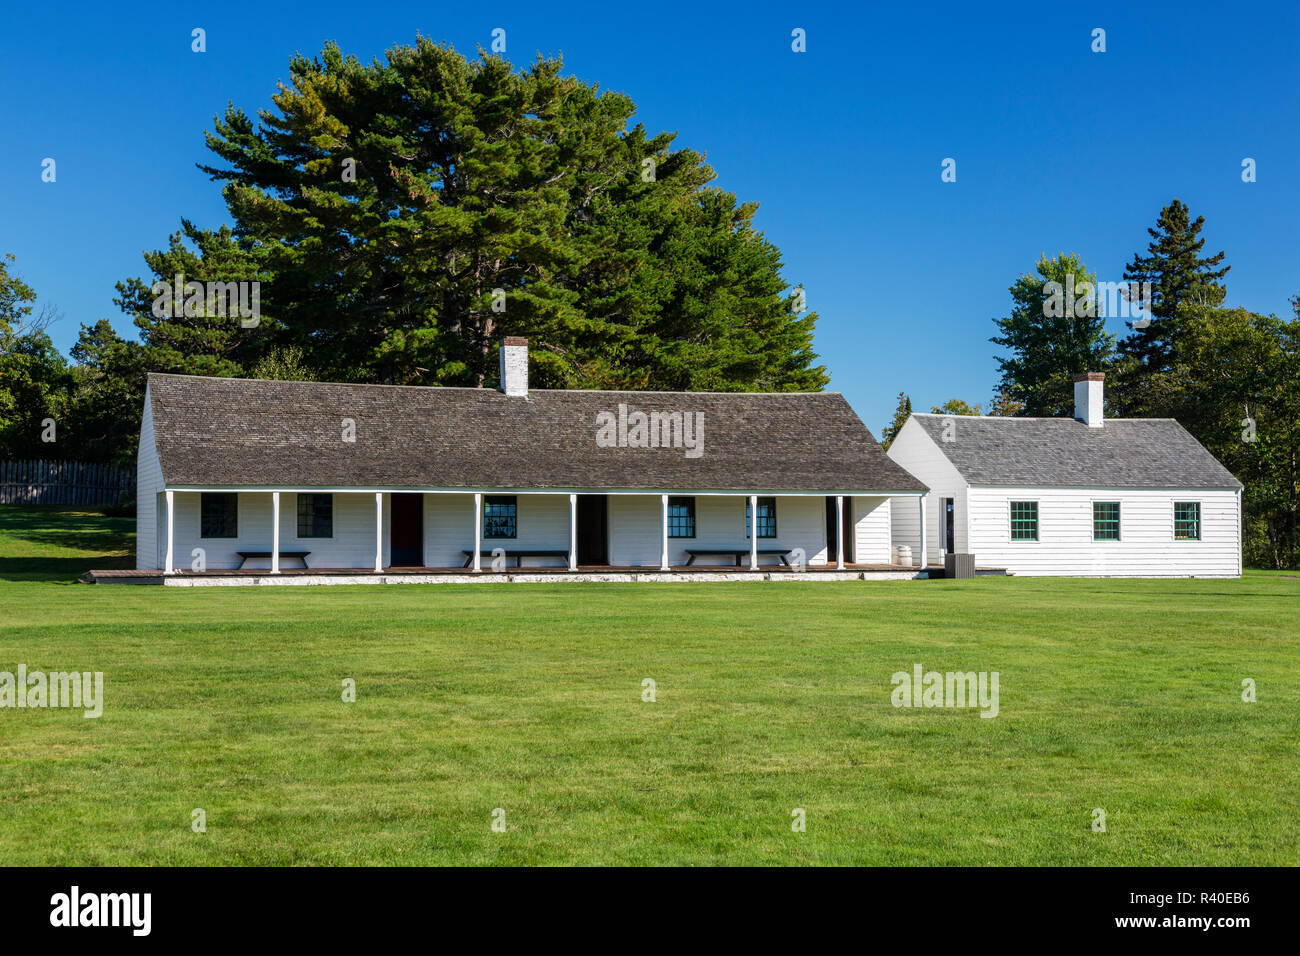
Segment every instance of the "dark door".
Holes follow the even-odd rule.
[[[608,565],[608,533],[607,495],[579,495],[577,499],[577,562],[581,565]]]
[[[390,517],[390,567],[414,567],[423,566],[423,549],[422,494],[393,494],[391,498]]]
[[[953,498],[943,498],[944,520],[943,528],[944,538],[940,545],[945,552],[955,552],[955,538],[954,531],[955,507]]]
[[[844,559],[846,563],[853,563],[853,544],[854,540],[852,512],[852,498],[848,496],[844,497],[843,514],[843,521],[837,524],[837,496],[827,496],[825,500],[826,506],[826,533],[828,549],[827,556],[828,563],[835,564],[838,559],[838,547],[841,534],[844,541]]]

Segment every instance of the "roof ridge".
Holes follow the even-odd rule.
[[[912,415],[918,417],[976,419],[985,420],[1030,422],[1035,421],[1048,421],[1082,423],[1080,419],[1063,416],[1024,416],[966,415],[955,413],[931,413],[913,412]],[[1103,419],[1104,422],[1174,422],[1180,424],[1176,418],[1170,417],[1112,417]]]
[[[405,389],[418,389],[500,394],[500,390],[493,387],[482,387],[439,385],[399,385],[387,383],[351,382],[246,378],[231,376],[207,376],[184,373],[156,372],[147,372],[148,377],[182,378],[218,382],[253,382],[283,385],[300,385]],[[761,392],[736,391],[615,390],[609,389],[561,389],[531,388],[529,393],[556,394],[664,395],[769,396],[834,396],[843,397],[840,391]]]

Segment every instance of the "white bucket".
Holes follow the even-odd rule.
[[[909,545],[903,544],[894,545],[894,553],[893,562],[894,564],[908,567],[912,567],[912,550]]]

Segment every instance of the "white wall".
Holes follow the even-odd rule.
[[[610,563],[616,566],[659,566],[662,542],[661,500],[659,495],[609,495]],[[694,538],[669,538],[669,565],[684,565],[688,559],[686,548],[736,547],[748,550],[750,542],[746,536],[746,495],[725,496],[696,496],[696,533]],[[826,563],[825,498],[820,496],[776,496],[777,537],[758,539],[758,549],[803,547],[808,563]],[[699,557],[694,565],[734,565],[733,557]],[[775,557],[763,557],[760,564],[780,563]],[[747,558],[742,557],[742,566],[748,567]]]
[[[136,503],[137,525],[137,569],[158,569],[163,566],[158,552],[158,543],[161,530],[158,521],[158,498],[163,488],[163,478],[159,459],[156,448],[149,390],[147,385],[145,394],[137,461]]]
[[[375,524],[373,493],[335,494],[332,538],[297,538],[297,494],[281,493],[280,552],[306,550],[310,567],[373,568]],[[239,551],[271,550],[271,493],[239,492],[237,538],[200,538],[200,492],[175,492],[175,568],[191,569],[193,548],[204,548],[207,567],[214,570],[240,567]],[[660,495],[609,495],[608,500],[610,563],[619,566],[659,566],[661,542]],[[460,567],[465,560],[462,550],[474,547],[473,494],[428,494],[424,496],[424,562],[430,567]],[[481,540],[483,550],[528,548],[565,549],[569,548],[569,503],[567,494],[517,494],[517,538]],[[827,553],[823,496],[777,496],[777,538],[759,538],[759,548],[803,548],[810,564],[834,563],[834,556]],[[696,496],[696,537],[669,539],[670,564],[686,564],[685,548],[718,546],[747,548],[744,496]],[[845,507],[853,510],[856,561],[888,564],[891,545],[891,501],[885,497],[846,497]],[[382,561],[388,566],[391,495],[384,494]],[[568,557],[524,559],[524,566],[566,566]],[[161,567],[166,545],[165,527],[160,524],[157,547],[151,567]],[[729,565],[730,558],[699,558],[698,565]],[[269,568],[269,559],[249,559],[245,568]],[[299,567],[297,560],[282,558],[282,568]],[[776,563],[770,556],[761,560],[764,565]]]
[[[373,493],[334,494],[333,535],[329,538],[298,538],[297,533],[297,493],[280,493],[280,551],[309,551],[308,564],[315,567],[374,568],[375,506]],[[193,548],[204,548],[207,569],[226,569],[240,567],[239,551],[271,550],[272,493],[238,493],[237,538],[201,538],[200,492],[175,492],[175,523],[174,562],[177,570],[189,570],[194,564]],[[387,566],[389,558],[388,536],[389,496],[384,496],[384,523],[383,562]],[[246,568],[268,568],[270,559],[249,559]],[[298,559],[281,558],[281,568],[300,567]],[[165,528],[160,550],[165,553]]]
[[[969,487],[971,544],[979,567],[1004,567],[1015,575],[1198,577],[1237,576],[1240,572],[1240,528],[1239,499],[1235,490],[1166,490]],[[1011,541],[1009,510],[1012,500],[1039,502],[1039,541]],[[1093,501],[1119,501],[1121,506],[1121,541],[1093,541]],[[1173,502],[1200,501],[1202,532],[1199,542],[1173,539]]]
[[[433,567],[459,567],[466,561],[462,550],[472,550],[474,543],[474,502],[472,494],[427,494],[424,500],[425,565]],[[519,494],[516,498],[516,539],[482,538],[481,549],[489,551],[498,547],[506,550],[530,548],[567,551],[570,542],[568,494],[537,495]],[[552,566],[567,566],[567,557],[552,558],[523,558],[523,567]],[[515,568],[515,558],[509,558],[507,564]]]
[[[911,473],[931,490],[927,498],[927,545],[929,561],[940,564],[941,525],[944,519],[942,498],[954,498],[954,546],[949,549],[959,553],[970,552],[968,520],[969,506],[966,481],[915,419],[909,418],[887,450],[888,456]],[[900,497],[894,503],[891,516],[894,542],[911,546],[914,565],[920,562],[919,507],[916,499]]]
[[[892,519],[893,503],[889,497],[859,497],[852,498],[853,516],[855,531],[855,545],[853,555],[856,563],[871,564],[890,564],[892,559]],[[911,506],[915,512],[916,498],[899,498],[903,508]],[[845,507],[850,507],[847,499]]]

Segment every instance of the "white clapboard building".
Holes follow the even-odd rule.
[[[1176,421],[1171,419],[1106,419],[1103,415],[1103,373],[1076,376],[1074,418],[1027,418],[913,414],[888,449],[887,455],[930,488],[928,509],[895,508],[892,513],[893,539],[920,551],[920,524],[923,519],[929,554],[973,554],[978,565],[1004,568],[1016,575],[1227,577],[1241,574],[1241,483]]]
[[[508,337],[501,346],[500,388],[413,387],[149,375],[143,411],[138,471],[136,572],[91,572],[94,580],[192,579],[201,582],[349,583],[362,580],[453,580],[487,570],[585,572],[587,579],[623,578],[649,569],[677,581],[712,571],[794,575],[796,579],[852,579],[867,574],[917,576],[921,569],[892,567],[891,508],[897,501],[919,512],[926,488],[883,451],[841,395],[833,393],[697,393],[577,391],[528,388],[528,343]]]

